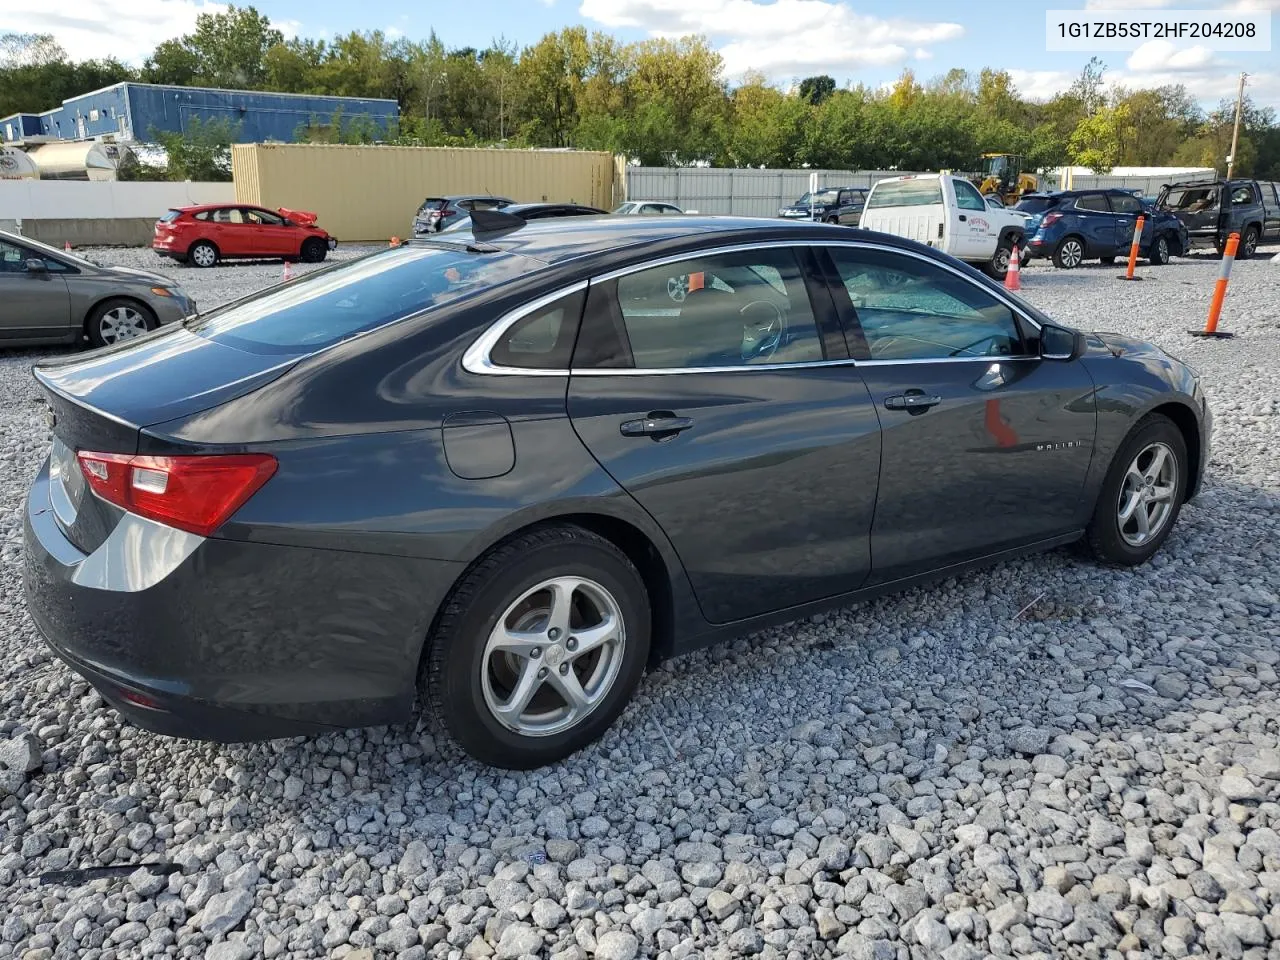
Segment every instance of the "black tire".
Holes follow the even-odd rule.
[[[1236,259],[1246,260],[1251,258],[1256,252],[1259,241],[1259,233],[1256,227],[1250,226],[1242,234],[1237,253]]]
[[[199,240],[189,248],[187,255],[187,263],[200,268],[210,268],[216,266],[220,259],[220,253],[214,244],[205,240]]]
[[[1115,256],[1106,256],[1100,258],[1100,263],[1104,265],[1111,265],[1115,263],[1117,259]]]
[[[324,261],[328,252],[328,246],[322,239],[312,237],[304,241],[301,247],[300,254],[301,261],[305,263],[319,263]]]
[[[650,604],[642,577],[624,553],[611,542],[578,526],[560,526],[531,530],[497,546],[472,565],[450,595],[432,633],[424,683],[429,702],[450,734],[468,754],[481,762],[506,769],[531,769],[559,761],[598,739],[626,707],[645,669],[650,647]],[[542,736],[522,735],[499,721],[487,706],[482,681],[486,642],[499,619],[526,591],[557,575],[587,578],[606,589],[617,604],[624,632],[620,667],[599,703],[576,724],[560,732]]]
[[[1154,239],[1148,259],[1150,265],[1155,266],[1161,266],[1166,265],[1170,262],[1171,256],[1171,245],[1167,235],[1161,234]]]
[[[1079,236],[1071,235],[1061,240],[1053,252],[1053,261],[1056,267],[1063,269],[1073,269],[1081,265],[1085,257],[1086,250],[1084,242]]]
[[[158,325],[157,318],[151,309],[139,301],[127,298],[111,298],[96,305],[88,314],[85,321],[85,331],[92,345],[98,347],[125,341],[148,331],[154,330]],[[119,322],[131,316],[136,317],[135,324],[140,321],[144,329],[136,333],[126,334],[121,330],[112,330],[119,327]]]
[[[1135,566],[1146,562],[1165,542],[1177,521],[1189,479],[1189,464],[1185,440],[1177,426],[1164,415],[1152,414],[1144,418],[1134,427],[1116,452],[1099,494],[1094,513],[1086,529],[1085,544],[1097,560],[1118,565]],[[1176,483],[1169,511],[1159,528],[1141,545],[1131,544],[1122,536],[1119,515],[1121,494],[1130,463],[1154,443],[1164,444],[1173,454],[1177,468]]]
[[[991,259],[984,264],[982,268],[987,275],[997,280],[1004,280],[1012,257],[1012,245],[1002,242],[997,248]]]

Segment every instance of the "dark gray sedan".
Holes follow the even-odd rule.
[[[83,342],[86,338],[94,347],[135,338],[157,327],[196,313],[195,303],[171,280],[156,273],[101,265],[22,236],[0,231],[0,347]]]
[[[1196,372],[1154,346],[1118,335],[1072,331],[962,263],[908,240],[843,227],[710,217],[572,218],[531,224],[491,213],[487,232],[435,235],[329,268],[117,348],[37,366],[53,419],[53,453],[32,484],[25,514],[27,606],[53,649],[137,725],[172,735],[236,741],[406,720],[422,692],[470,754],[493,765],[526,768],[554,761],[594,741],[620,715],[649,664],[713,641],[1017,555],[1078,541],[1114,564],[1142,564],[1170,537],[1183,504],[1197,494],[1209,453],[1211,416]]]

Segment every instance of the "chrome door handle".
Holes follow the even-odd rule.
[[[884,407],[891,410],[924,410],[940,404],[943,400],[940,396],[918,393],[914,394],[897,395],[888,397],[884,400]]]

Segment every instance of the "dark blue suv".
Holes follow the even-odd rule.
[[[1117,189],[1105,190],[1072,190],[1024,196],[1015,209],[1028,215],[1025,230],[1030,256],[1041,258],[1052,257],[1055,266],[1068,269],[1077,267],[1085,260],[1096,259],[1106,263],[1128,256],[1138,215],[1146,217],[1139,252],[1153,265],[1163,265],[1174,255],[1181,255],[1190,248],[1186,227],[1173,215],[1149,207],[1131,193]]]

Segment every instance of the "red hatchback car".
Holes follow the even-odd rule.
[[[329,251],[336,248],[337,242],[327,231],[315,226],[316,214],[279,208],[276,212],[252,205],[231,204],[227,205],[202,205],[172,209],[155,223],[153,248],[159,255],[204,268],[215,266],[221,259],[242,258],[275,258],[313,263],[323,261]]]

